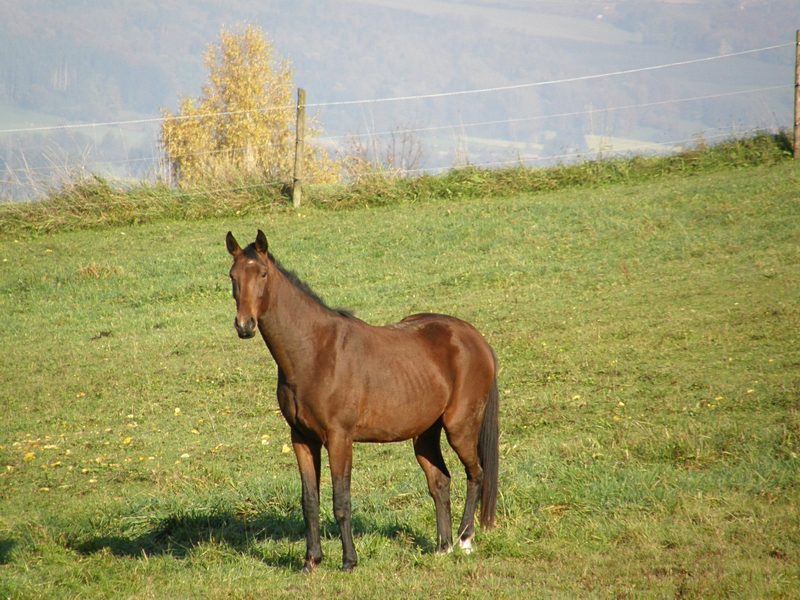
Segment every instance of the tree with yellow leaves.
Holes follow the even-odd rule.
[[[288,60],[276,56],[273,46],[258,26],[249,24],[233,29],[222,29],[215,44],[208,44],[203,60],[210,73],[200,96],[196,99],[186,96],[180,97],[178,113],[174,115],[167,109],[162,109],[161,142],[169,162],[172,176],[182,185],[200,184],[256,177],[278,182],[289,182],[292,177],[295,143],[292,71]],[[324,150],[312,144],[305,144],[304,179],[311,182],[329,182],[339,180],[340,167]],[[305,126],[306,138],[318,135],[320,131],[314,117]]]

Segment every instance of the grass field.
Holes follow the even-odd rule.
[[[138,225],[0,238],[0,595],[18,598],[89,597],[360,597],[798,597],[800,585],[800,167],[786,161],[775,165],[666,177],[635,183],[458,201],[433,200],[334,211],[320,208]],[[474,323],[494,346],[500,361],[501,441],[499,528],[477,534],[477,552],[436,557],[434,509],[410,445],[356,446],[353,477],[354,530],[360,566],[351,574],[339,573],[341,550],[331,506],[329,477],[322,477],[323,562],[311,577],[300,575],[304,550],[299,477],[274,396],[275,368],[261,340],[240,341],[235,335],[224,236],[230,228],[242,243],[260,227],[267,233],[273,254],[298,273],[331,305],[349,307],[369,323],[389,323],[417,310],[451,313]],[[454,513],[463,501],[464,479],[453,453],[446,454],[454,476]]]

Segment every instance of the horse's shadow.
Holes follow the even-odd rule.
[[[253,552],[257,542],[269,539],[297,541],[304,538],[304,528],[302,520],[294,515],[280,516],[271,515],[253,518],[238,516],[226,511],[209,514],[185,514],[171,515],[154,522],[148,530],[136,536],[115,535],[94,537],[69,544],[76,552],[87,555],[107,550],[115,556],[147,558],[155,556],[166,555],[183,559],[195,548],[209,542],[222,544],[236,551],[244,553]],[[276,565],[289,566],[292,562],[291,555],[272,557]]]
[[[299,569],[303,566],[304,550],[290,548],[275,552],[264,552],[259,542],[268,540],[298,542],[305,539],[305,530],[302,517],[297,514],[242,517],[226,511],[205,515],[190,514],[168,516],[157,521],[145,532],[135,536],[100,536],[68,542],[68,546],[80,554],[87,555],[105,551],[120,557],[136,557],[146,561],[152,556],[168,555],[182,560],[195,548],[209,542],[224,545],[236,552],[251,555],[272,566],[286,567]],[[415,545],[425,554],[435,550],[430,540],[403,524],[377,524],[354,515],[352,522],[353,533],[355,537],[376,533],[391,540],[402,540]],[[323,538],[339,538],[339,530],[335,522],[322,520],[321,533]]]
[[[0,538],[0,565],[8,564],[11,560],[11,557],[16,543],[13,539],[7,538]]]

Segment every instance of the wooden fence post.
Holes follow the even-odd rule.
[[[304,145],[305,111],[306,95],[303,89],[297,88],[297,110],[296,133],[296,141],[294,171],[294,176],[292,194],[293,204],[294,208],[299,208],[302,200],[302,187],[303,167]]]

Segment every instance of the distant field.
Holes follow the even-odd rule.
[[[522,31],[530,35],[543,37],[614,45],[642,41],[642,35],[622,30],[598,19],[586,19],[547,13],[547,6],[541,13],[529,4],[512,7],[505,3],[481,3],[472,4],[442,0],[366,0],[366,3],[387,8],[393,8],[433,17],[456,15],[461,18],[479,19],[488,25]]]
[[[644,183],[465,201],[434,201],[345,210],[314,209],[63,233],[0,239],[0,595],[16,598],[475,597],[797,597],[800,593],[800,204],[800,167],[788,161],[775,166],[723,170],[686,177],[666,176]],[[258,227],[266,232],[275,256],[298,273],[331,305],[349,307],[370,323],[389,323],[418,310],[450,313],[475,323],[496,350],[500,361],[501,449],[499,528],[478,534],[476,553],[434,556],[434,509],[409,444],[356,447],[353,478],[354,530],[360,563],[354,574],[339,574],[341,548],[330,504],[330,477],[323,477],[323,563],[310,578],[300,575],[304,550],[299,481],[285,423],[276,411],[274,366],[262,341],[236,339],[224,236],[230,228],[241,241],[251,240]],[[465,481],[452,453],[446,454],[454,478],[454,513],[463,501]]]
[[[0,104],[0,129],[6,129],[39,126],[55,126],[63,124],[63,119],[52,115],[48,115],[22,109],[4,104]]]
[[[673,152],[677,152],[682,149],[678,146],[666,146],[661,144],[641,141],[641,140],[595,135],[585,135],[584,137],[587,148],[592,152],[608,152],[629,153],[658,152],[662,153]]]

